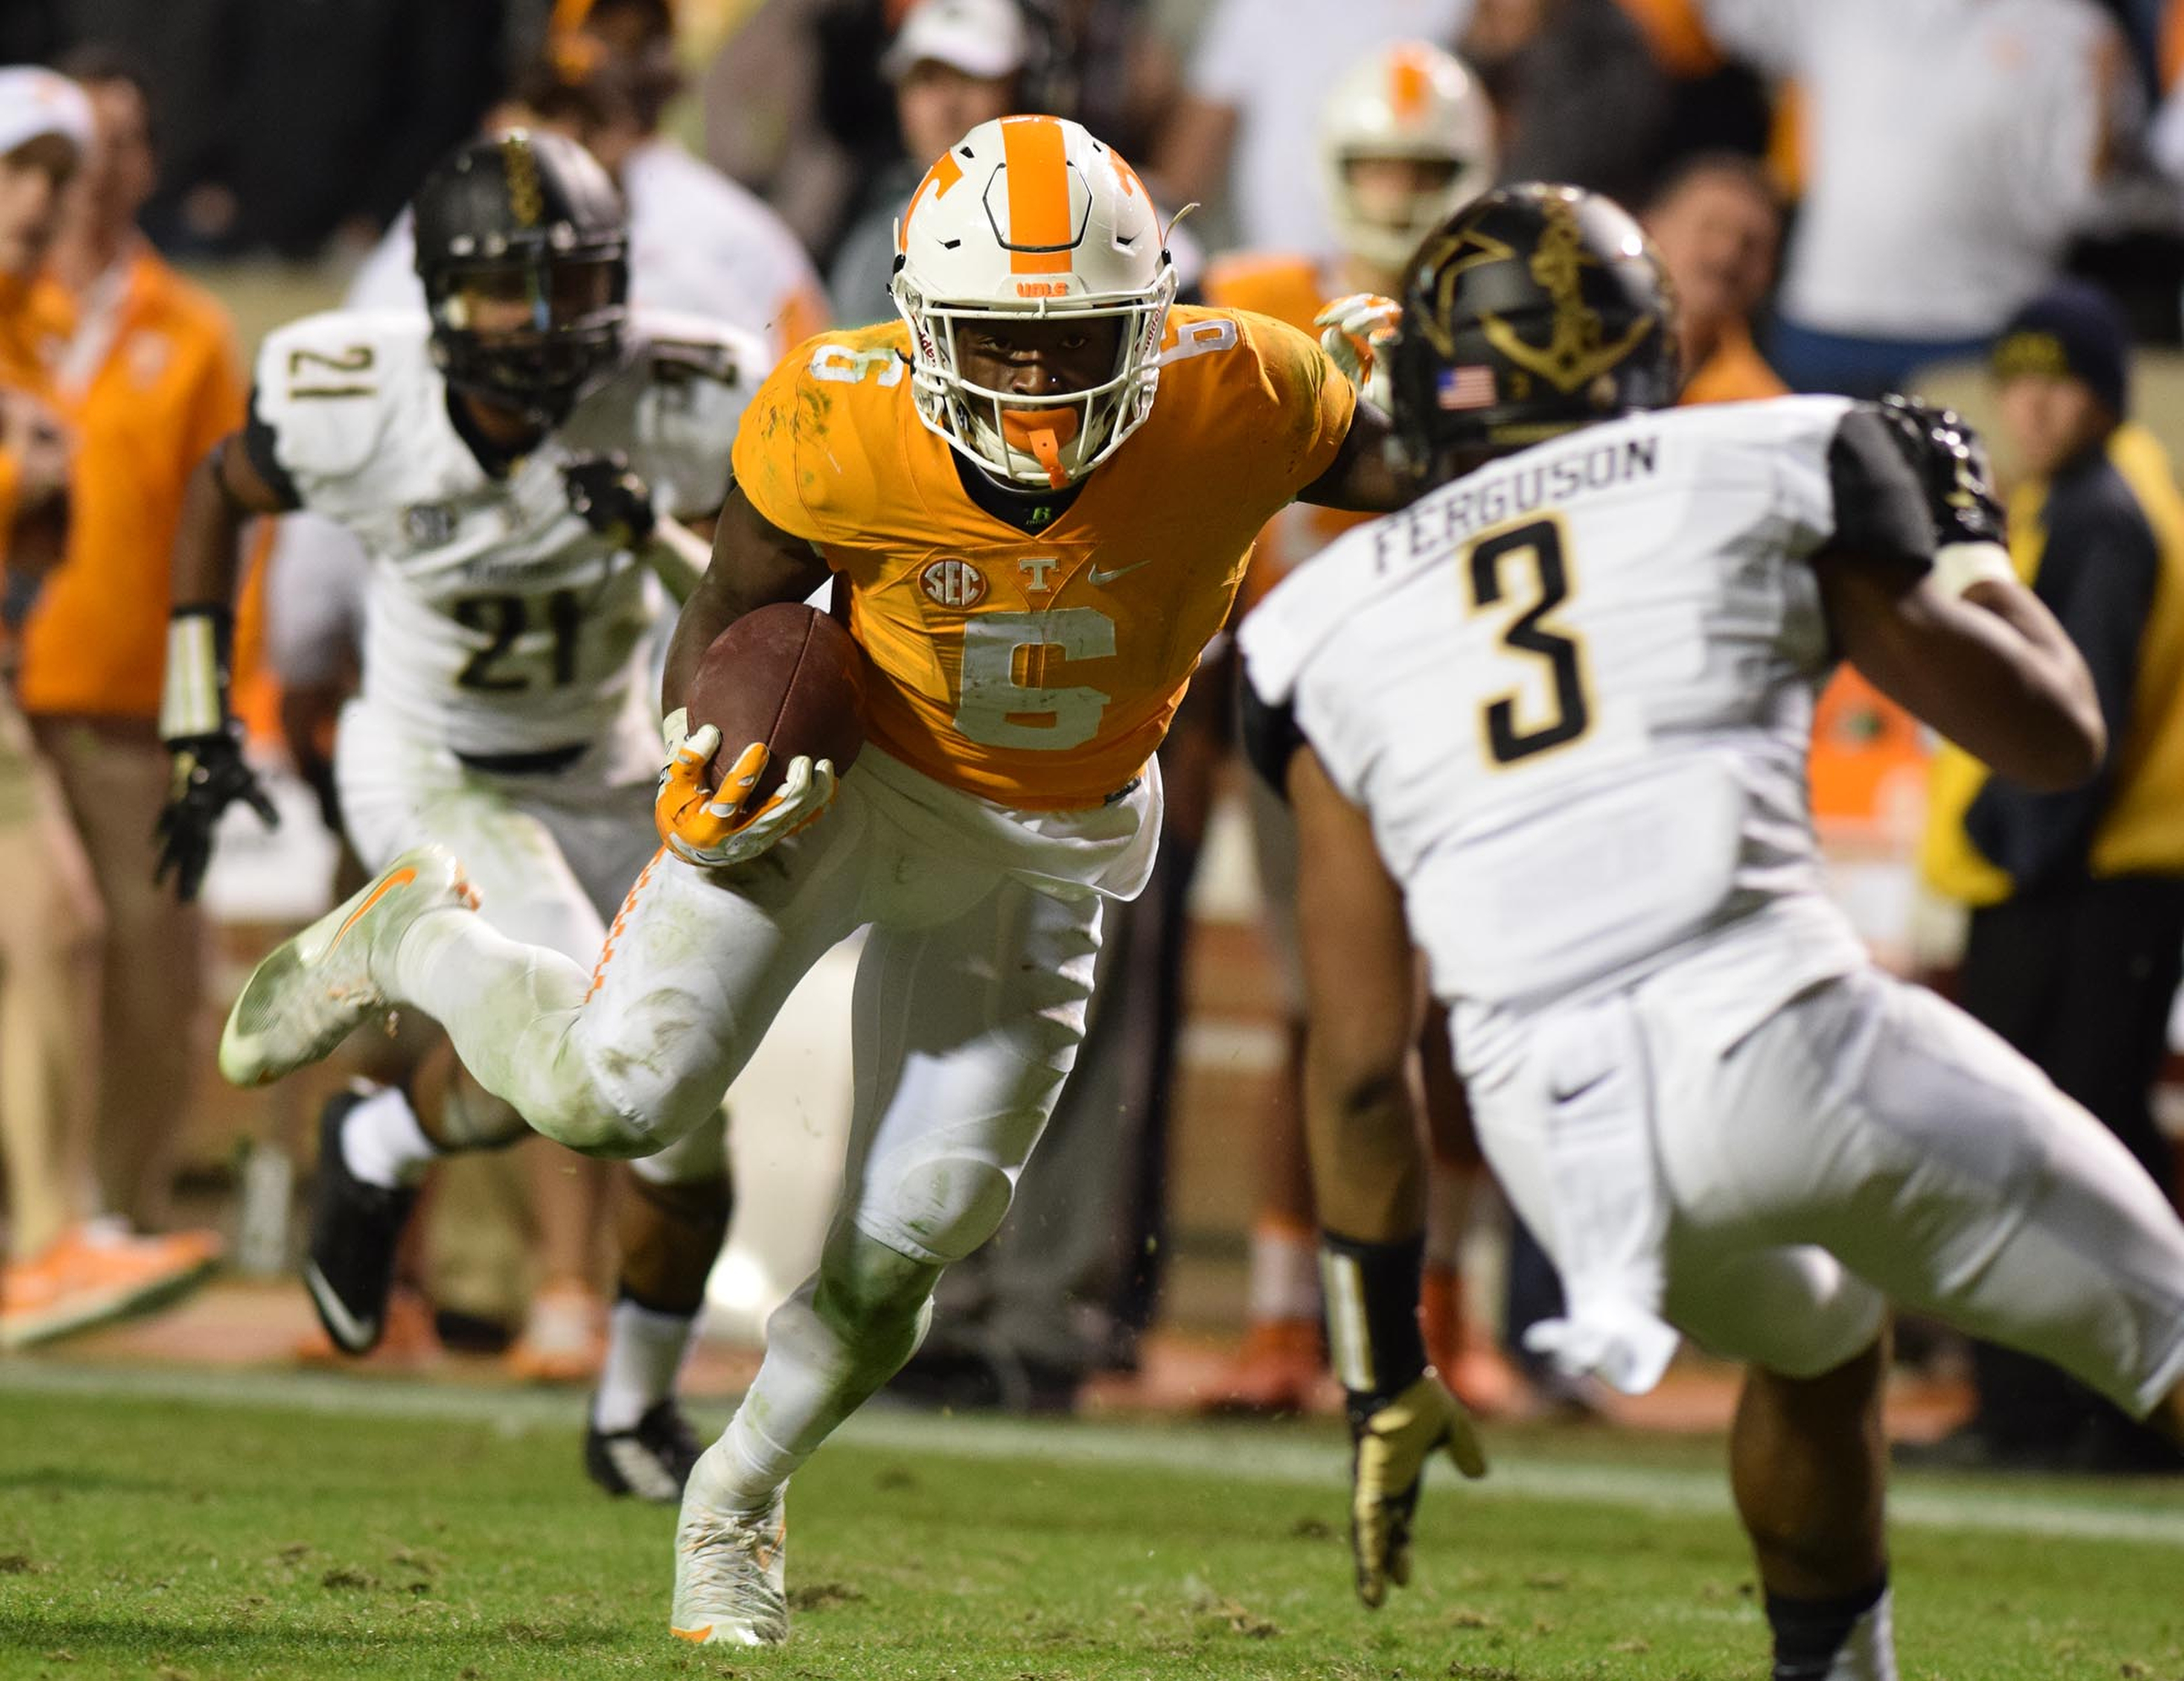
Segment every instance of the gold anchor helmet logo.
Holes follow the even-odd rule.
[[[1502,318],[1481,309],[1475,319],[1490,344],[1514,366],[1544,380],[1564,395],[1574,393],[1620,364],[1659,324],[1655,314],[1644,315],[1610,343],[1600,312],[1583,299],[1583,269],[1602,267],[1599,258],[1586,248],[1572,198],[1552,191],[1537,198],[1546,224],[1528,263],[1531,276],[1547,295],[1553,313],[1549,341],[1543,348],[1528,342]],[[1423,327],[1427,337],[1444,358],[1456,355],[1451,320],[1456,282],[1466,271],[1488,263],[1517,259],[1512,247],[1474,228],[1444,238],[1429,258],[1429,266],[1447,262],[1434,276],[1434,309]]]

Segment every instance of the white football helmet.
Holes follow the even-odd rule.
[[[1427,234],[1492,185],[1499,166],[1491,106],[1474,77],[1458,58],[1436,46],[1413,39],[1379,48],[1343,75],[1323,109],[1321,154],[1338,238],[1344,253],[1389,271],[1402,268]],[[1365,203],[1351,178],[1351,163],[1360,158],[1412,158],[1449,166],[1447,179],[1433,188],[1406,195],[1398,206]]]
[[[1080,479],[1114,452],[1148,416],[1155,396],[1166,314],[1178,285],[1156,211],[1143,184],[1121,157],[1074,121],[1046,116],[1014,116],[977,125],[928,171],[899,221],[892,296],[910,331],[914,400],[923,423],[990,474],[1027,487],[1057,488]],[[960,372],[956,336],[960,322],[1059,318],[1117,318],[1120,328],[1117,363],[1109,377],[1082,391],[1034,396],[976,385]]]

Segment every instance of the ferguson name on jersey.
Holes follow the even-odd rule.
[[[766,365],[756,341],[723,323],[632,310],[619,367],[588,391],[535,450],[490,469],[455,420],[424,315],[342,311],[306,318],[270,334],[259,353],[247,445],[253,468],[302,507],[352,530],[373,561],[362,659],[366,700],[460,752],[518,752],[558,747],[595,738],[617,720],[641,658],[639,644],[661,607],[658,586],[625,545],[597,531],[572,507],[564,473],[584,461],[618,453],[648,486],[658,511],[684,518],[710,515],[721,503],[736,424]]]
[[[1918,486],[1870,408],[1821,397],[1640,414],[1537,446],[1441,487],[1404,511],[1352,533],[1275,590],[1241,632],[1258,708],[1287,709],[1343,792],[1368,809],[1389,868],[1407,885],[1438,994],[1459,1003],[1458,1045],[1474,1073],[1499,1042],[1491,1018],[1715,945],[1718,961],[1685,969],[1729,1038],[1795,991],[1863,961],[1854,932],[1824,895],[1805,795],[1805,763],[1814,698],[1834,661],[1811,557],[1835,543],[1923,563],[1935,541]],[[1751,936],[1794,922],[1795,939],[1746,939],[1734,926],[1756,911]]]

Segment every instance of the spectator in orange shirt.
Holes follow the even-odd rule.
[[[72,64],[92,106],[96,140],[68,201],[48,270],[68,295],[74,318],[54,360],[54,389],[76,436],[76,491],[66,562],[47,582],[24,631],[19,698],[59,779],[104,906],[103,997],[106,1042],[127,1048],[127,1067],[109,1067],[98,1099],[97,1169],[108,1208],[141,1227],[165,1226],[173,1149],[190,1089],[192,1024],[201,998],[204,958],[200,912],[155,887],[150,835],[168,788],[168,758],[156,734],[168,592],[166,564],[189,472],[213,442],[242,424],[245,395],[228,320],[218,306],[168,268],[136,231],[136,216],[158,182],[144,85],[121,61],[102,54]]]
[[[60,1336],[177,1290],[203,1270],[208,1256],[183,1242],[131,1239],[89,1220],[80,1153],[88,1141],[93,1107],[87,1075],[101,1040],[96,963],[101,923],[96,894],[54,779],[7,688],[0,686],[0,1151],[8,1181],[8,1247],[0,1272],[0,1350]],[[0,559],[6,566],[5,617],[10,634],[54,562],[64,555],[83,501],[64,426],[55,409],[44,359],[54,331],[54,296],[36,278],[60,218],[62,192],[91,141],[92,116],[81,89],[44,69],[0,67]]]

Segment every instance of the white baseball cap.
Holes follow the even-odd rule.
[[[916,64],[933,60],[976,77],[993,78],[1012,75],[1023,67],[1030,53],[1026,22],[1016,0],[922,0],[911,9],[880,62],[881,72],[889,81],[898,81]]]
[[[0,67],[0,154],[5,154],[31,140],[54,133],[70,140],[81,153],[91,146],[94,118],[88,99],[77,83],[40,66],[14,66]]]

